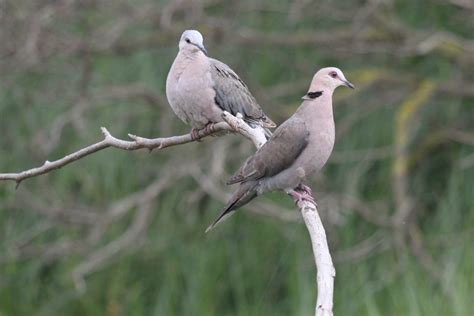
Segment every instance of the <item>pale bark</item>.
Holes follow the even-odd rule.
[[[151,139],[129,134],[131,141],[116,138],[104,127],[102,126],[103,140],[72,153],[54,161],[45,161],[42,166],[15,173],[0,173],[0,180],[14,180],[18,185],[25,179],[38,176],[60,168],[84,157],[109,147],[132,151],[140,149],[163,149],[167,147],[188,143],[194,141],[190,134],[160,138]],[[333,293],[335,272],[328,246],[325,231],[318,213],[316,205],[310,202],[300,203],[300,209],[310,236],[317,270],[317,300],[315,312],[315,316],[327,316],[332,315],[333,301]],[[198,133],[201,138],[220,132],[237,132],[252,141],[257,149],[264,145],[266,141],[263,129],[259,128],[253,128],[244,122],[240,116],[235,117],[225,111],[223,117],[226,122],[216,123],[211,130],[202,130]],[[116,252],[122,242],[128,243],[128,234],[121,239],[117,240],[117,244],[111,244],[103,252],[99,252],[91,260],[79,266],[74,272],[75,280],[78,287],[83,289],[85,285],[83,278],[86,272],[101,264],[107,256]],[[133,228],[130,236],[134,237]],[[144,222],[140,219],[139,223]]]

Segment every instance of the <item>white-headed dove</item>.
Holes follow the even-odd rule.
[[[234,115],[241,114],[243,119],[252,127],[259,125],[265,129],[276,127],[275,123],[267,117],[249,90],[247,86],[232,69],[222,62],[207,56],[207,52],[203,45],[203,37],[197,30],[186,30],[182,35],[179,42],[179,51],[172,65],[167,77],[166,88],[167,99],[176,115],[183,121],[193,127],[191,134],[194,139],[199,137],[197,131],[204,128],[211,128],[212,124],[223,121],[222,114],[224,110]],[[271,134],[266,129],[267,135]]]
[[[314,202],[309,187],[303,184],[306,179],[322,169],[332,152],[335,139],[335,125],[333,117],[332,100],[333,91],[339,86],[343,85],[354,88],[352,84],[346,80],[341,70],[337,68],[330,67],[319,70],[314,76],[307,93],[303,98],[302,104],[292,116],[277,128],[270,138],[255,154],[248,158],[240,168],[229,180],[227,184],[241,183],[239,187],[216,220],[207,228],[206,233],[234,211],[250,201],[258,195],[275,190],[283,190],[295,199],[297,203],[307,200]]]

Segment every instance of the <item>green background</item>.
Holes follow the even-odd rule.
[[[335,315],[471,315],[474,310],[474,130],[474,7],[470,1],[415,0],[373,1],[123,1],[40,1],[0,1],[0,173],[21,171],[58,158],[102,139],[100,127],[105,125],[114,136],[126,139],[128,132],[146,137],[178,135],[190,130],[174,116],[167,103],[164,91],[167,72],[176,54],[178,38],[184,29],[196,28],[202,32],[210,55],[230,65],[246,82],[267,114],[279,124],[295,111],[315,71],[326,66],[339,66],[357,90],[338,88],[334,98],[337,138],[333,156],[319,177],[310,183],[316,196],[337,271],[334,304]],[[12,182],[0,182],[0,315],[313,315],[316,297],[315,270],[308,233],[289,197],[277,192],[259,198],[209,234],[203,231],[219,211],[234,188],[224,186],[226,178],[255,150],[246,139],[230,135],[153,152],[107,149],[48,174],[23,181],[17,190]]]

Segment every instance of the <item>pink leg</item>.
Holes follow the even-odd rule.
[[[199,134],[200,131],[204,131],[205,133],[210,134],[214,132],[214,123],[209,123],[202,129],[192,128],[192,129],[190,132],[190,133],[192,140],[197,141],[199,141],[200,138],[202,138]]]
[[[288,194],[292,197],[296,205],[300,208],[302,207],[304,202],[308,202],[312,203],[316,205],[316,203],[314,199],[311,194],[308,194],[307,192],[300,190],[298,188],[294,190],[290,190],[286,193]]]
[[[302,189],[300,190],[312,196],[312,189],[308,186],[302,183],[296,188],[298,189]]]
[[[205,127],[205,129],[204,127],[205,132],[210,134],[214,132],[215,130],[214,131],[215,124],[213,123],[208,123]]]
[[[192,128],[190,132],[191,138],[191,139],[195,141],[200,139],[201,137],[199,136],[199,132],[200,130],[196,128]]]

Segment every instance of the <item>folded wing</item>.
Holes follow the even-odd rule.
[[[281,124],[272,136],[255,154],[248,158],[236,173],[228,180],[227,184],[233,184],[253,180],[257,180],[264,177],[270,177],[275,175],[289,167],[297,158],[308,144],[309,133],[305,123],[302,119],[294,117]]]
[[[249,90],[247,86],[233,70],[225,64],[215,59],[209,58],[211,65],[211,74],[214,84],[214,89],[216,94],[215,99],[215,103],[222,109],[234,115],[241,113],[245,121],[257,124],[267,128],[272,128],[277,125],[272,120],[267,117],[258,103]]]

